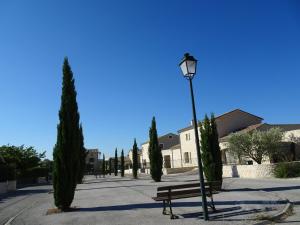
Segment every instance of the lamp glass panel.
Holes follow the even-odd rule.
[[[187,62],[188,73],[191,74],[195,74],[196,72],[196,61],[187,60],[186,64]]]
[[[187,66],[186,65],[186,61],[185,61],[181,63],[180,66],[181,69],[184,76],[188,75]]]

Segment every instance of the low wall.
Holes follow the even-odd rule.
[[[131,169],[127,169],[123,171],[125,172],[123,173],[128,174],[133,174],[133,170]],[[141,173],[141,171],[139,168],[137,172],[139,173],[137,174]]]
[[[245,165],[224,165],[223,168],[223,177],[231,177],[250,178],[267,178],[274,177],[274,175],[273,171],[276,165],[275,163],[273,164],[265,164]],[[297,162],[285,162],[288,163],[296,163],[300,165],[300,161],[295,161]]]
[[[6,193],[7,191],[7,182],[0,182],[0,194]]]
[[[13,181],[0,182],[0,194],[6,193],[10,191],[16,191],[16,180],[11,180]]]

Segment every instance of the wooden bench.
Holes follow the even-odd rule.
[[[151,197],[156,201],[163,201],[163,214],[166,215],[168,214],[166,210],[166,202],[168,205],[170,210],[169,215],[170,213],[170,218],[173,219],[178,218],[178,216],[174,215],[172,211],[172,200],[179,199],[195,197],[200,196],[202,195],[200,187],[200,183],[188,183],[190,184],[175,185],[158,187],[157,190],[157,196],[155,197]],[[213,194],[219,193],[217,192],[212,190],[211,185],[210,183],[206,182],[205,185],[206,196],[210,198],[211,200],[212,201],[208,204],[215,212],[215,207],[213,199]]]

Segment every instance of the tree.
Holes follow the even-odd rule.
[[[134,141],[132,152],[132,158],[133,162],[132,162],[133,178],[136,179],[137,179],[138,163],[138,150],[136,140],[135,138]]]
[[[84,139],[82,126],[81,123],[79,128],[80,132],[80,142],[79,159],[79,169],[78,174],[77,183],[82,183],[84,175],[86,168],[86,161],[87,151],[84,146]]]
[[[203,171],[208,182],[209,181],[214,181],[214,170],[215,164],[213,160],[212,140],[211,136],[212,133],[209,119],[206,114],[204,120],[200,125],[200,129],[201,141],[200,140],[201,148],[201,155],[203,166]]]
[[[272,158],[275,155],[280,154],[279,148],[283,135],[283,131],[279,128],[272,128],[266,131],[261,131],[255,130],[251,132],[243,133],[239,132],[231,135],[228,140],[229,146],[229,151],[240,159],[243,157],[248,157],[252,159],[259,164],[261,164],[264,157],[268,157]]]
[[[105,156],[103,153],[102,167],[102,171],[103,177],[105,177],[106,171],[106,165],[105,160]]]
[[[211,114],[210,124],[211,126],[211,137],[210,135],[211,140],[211,144],[212,156],[214,164],[214,169],[213,173],[214,181],[219,181],[219,184],[222,185],[222,178],[223,170],[222,158],[219,143],[219,139],[216,121],[215,120],[214,114]]]
[[[112,167],[112,162],[110,161],[112,161],[110,157],[109,159],[109,175],[111,175]]]
[[[45,152],[41,153],[38,153],[32,146],[28,147],[24,147],[24,145],[19,146],[9,145],[4,145],[0,147],[0,154],[3,161],[7,164],[14,164],[18,173],[19,177],[22,177],[23,174],[30,169],[33,168],[40,166],[41,160],[46,157],[45,156]]]
[[[76,98],[76,93],[73,75],[67,58],[65,57],[63,67],[63,76],[62,89],[61,104],[59,112],[59,123],[57,127],[57,139],[53,153],[54,164],[53,177],[53,184],[55,205],[63,211],[69,210],[71,204],[73,200],[78,177],[79,159],[81,144],[79,119],[80,120]]]
[[[151,127],[149,131],[149,140],[150,138],[148,152],[149,152],[150,166],[150,173],[152,178],[155,182],[159,182],[161,181],[162,171],[163,160],[162,157],[161,149],[159,145],[156,127],[156,124],[155,117],[153,117]]]
[[[117,176],[118,174],[118,160],[117,147],[115,150],[114,166],[114,175]]]
[[[122,148],[121,155],[121,177],[124,177],[125,164],[124,159],[124,152]]]

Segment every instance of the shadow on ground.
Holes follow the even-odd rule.
[[[18,197],[21,196],[29,196],[34,194],[47,193],[50,191],[50,187],[49,189],[30,189],[22,190],[18,190],[14,192],[9,192],[4,194],[0,194],[0,203],[2,203],[12,198]]]
[[[160,203],[156,203],[154,202],[152,203],[144,203],[134,204],[122,205],[104,206],[92,207],[82,208],[78,208],[79,210],[83,212],[100,211],[115,211],[130,210],[141,209],[158,208],[162,208],[164,204]],[[281,203],[285,205],[286,201],[278,202],[280,201],[252,201],[246,200],[244,201],[216,201],[215,204],[216,206],[221,205],[234,205],[233,209],[234,208],[241,207],[236,205],[245,204],[255,204],[255,205],[259,204],[270,205],[275,204],[279,204]],[[173,202],[172,205],[173,208],[180,207],[200,207],[202,206],[201,202]],[[217,212],[219,211],[218,207],[215,208],[217,208]]]
[[[79,188],[75,190],[77,191],[81,191],[92,190],[99,189],[97,190],[102,189],[106,189],[121,188],[125,188],[140,187],[145,187],[150,186],[148,187],[153,187],[153,185],[127,185],[127,186],[125,185],[123,186],[114,186],[110,187],[110,186],[103,187],[87,188]]]
[[[277,191],[296,190],[300,189],[300,186],[287,186],[283,187],[279,187],[263,188],[246,188],[230,189],[225,189],[225,191],[248,191],[246,192],[251,191],[264,191],[268,192]]]

